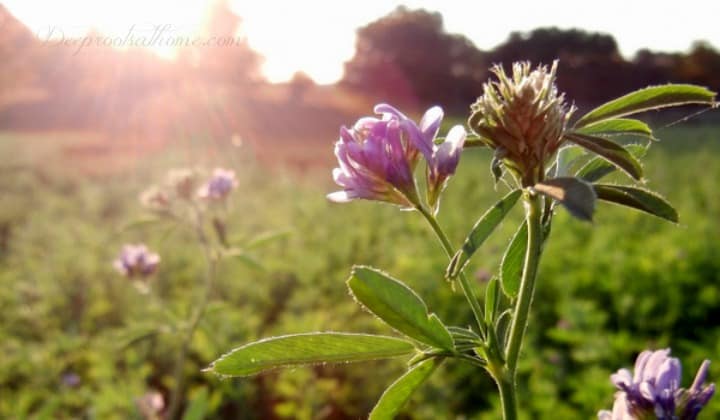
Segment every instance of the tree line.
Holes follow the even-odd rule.
[[[720,53],[707,42],[697,41],[688,53],[669,53],[641,50],[631,59],[626,59],[620,54],[616,40],[609,34],[593,33],[578,29],[539,28],[526,33],[514,32],[501,44],[489,51],[481,51],[467,37],[446,32],[441,14],[424,10],[411,10],[401,6],[389,14],[357,30],[356,55],[346,64],[343,84],[353,89],[390,98],[400,98],[423,105],[439,103],[452,109],[463,110],[482,92],[482,82],[488,78],[488,69],[495,63],[506,65],[514,61],[527,60],[535,64],[560,60],[559,88],[580,104],[595,104],[648,85],[671,82],[700,84],[716,90],[720,87]]]

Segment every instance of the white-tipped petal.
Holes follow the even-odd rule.
[[[326,195],[328,196],[325,197],[330,201],[337,203],[345,203],[349,202],[353,199],[348,192],[344,191],[337,191]]]
[[[425,139],[431,141],[436,137],[442,121],[444,113],[441,107],[437,106],[433,106],[425,112],[420,122],[419,127]]]

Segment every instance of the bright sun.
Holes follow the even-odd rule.
[[[14,15],[33,30],[40,40],[82,38],[89,34],[98,34],[105,46],[126,47],[134,41],[165,58],[172,58],[179,50],[171,44],[186,39],[194,39],[202,29],[212,7],[223,0],[123,0],[72,0],[58,1],[36,0],[5,0],[4,3]],[[328,3],[326,12],[342,16],[342,19],[322,19],[321,23],[314,21],[305,3],[268,0],[258,1],[227,0],[229,7],[242,18],[241,35],[247,36],[250,46],[265,57],[262,70],[270,83],[290,80],[295,72],[303,71],[320,83],[333,83],[342,76],[342,63],[351,58],[354,52],[354,32],[348,29],[371,19],[376,10],[348,14],[341,4]],[[387,12],[393,6],[386,4]],[[280,7],[284,12],[278,13]]]

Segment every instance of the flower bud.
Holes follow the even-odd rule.
[[[428,160],[427,191],[428,204],[437,211],[440,196],[446,185],[448,178],[454,174],[459,162],[466,135],[465,129],[461,125],[456,125],[449,132],[444,142],[439,145],[433,145],[432,154]]]
[[[501,66],[495,66],[492,70],[497,77],[497,81],[484,84],[484,92],[471,107],[472,111],[469,121],[470,128],[491,148],[502,151],[504,166],[519,179],[523,186],[531,186],[543,179],[544,165],[560,147],[568,120],[574,109],[565,103],[564,95],[558,93],[555,82],[556,76],[557,60],[550,70],[541,66],[532,71],[528,62],[514,63],[512,75],[506,75]]]

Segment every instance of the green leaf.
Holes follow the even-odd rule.
[[[274,231],[265,232],[255,237],[248,242],[244,247],[246,249],[252,249],[264,246],[277,240],[285,238],[291,235],[292,232],[289,230],[276,230]]]
[[[369,267],[355,266],[351,276],[347,283],[355,299],[371,312],[396,330],[414,339],[429,345],[443,349],[451,350],[455,347],[452,337],[444,325],[435,314],[428,314],[428,308],[421,298],[411,289],[401,282],[378,270]]]
[[[596,122],[625,116],[645,111],[688,104],[705,104],[710,105],[714,104],[715,93],[703,87],[684,84],[669,84],[667,85],[650,87],[638,90],[606,103],[594,109],[583,116],[575,123],[575,128],[579,129]]]
[[[209,401],[208,400],[208,393],[207,388],[202,388],[191,400],[188,407],[183,414],[182,420],[201,420],[205,419],[207,414]]]
[[[515,234],[505,252],[501,262],[500,277],[501,285],[504,292],[507,296],[513,299],[518,295],[524,263],[527,245],[527,225],[524,221],[518,230]]]
[[[235,349],[215,361],[207,370],[220,375],[235,376],[249,376],[271,369],[326,363],[340,363],[364,361],[392,358],[412,354],[415,350],[414,346],[408,341],[392,337],[350,333],[328,332],[324,333],[308,333],[267,338]]]
[[[235,248],[231,248],[223,251],[220,255],[221,258],[232,258],[237,259],[241,261],[249,267],[255,269],[259,271],[265,271],[265,267],[250,254],[242,249]]]
[[[582,220],[591,221],[595,205],[596,195],[591,184],[578,178],[570,177],[560,177],[558,178],[550,179],[534,185],[534,190],[558,201],[574,216]]]
[[[619,118],[600,121],[583,127],[576,131],[581,134],[610,136],[619,135],[630,135],[646,137],[652,139],[654,139],[651,128],[645,123],[639,120],[633,119],[625,119]]]
[[[677,211],[673,208],[671,204],[658,194],[654,192],[634,187],[605,184],[595,184],[594,188],[598,198],[602,200],[637,209],[677,224],[679,220]]]
[[[616,166],[638,181],[642,178],[643,172],[642,167],[638,160],[627,150],[622,146],[610,140],[600,137],[592,136],[576,133],[571,133],[566,135],[566,139],[598,155]]]
[[[453,257],[446,271],[446,278],[451,279],[456,278],[469,262],[470,258],[474,253],[490,235],[516,203],[521,195],[521,190],[514,190],[505,196],[484,214],[480,218],[473,227],[462,247]]]
[[[387,388],[370,414],[368,420],[389,420],[394,418],[411,397],[412,393],[424,383],[434,371],[441,362],[435,358],[431,358],[416,365]]]
[[[496,277],[492,277],[488,283],[486,288],[485,301],[485,321],[487,325],[492,325],[497,313],[498,304],[499,296],[499,282]]]
[[[512,318],[512,309],[507,309],[501,313],[497,320],[495,324],[495,335],[497,340],[499,344],[498,348],[505,348],[506,343]]]
[[[558,177],[570,175],[570,169],[582,158],[587,155],[587,154],[584,148],[574,145],[569,145],[561,148],[558,153],[555,166],[555,171],[548,171],[547,173],[556,177]]]
[[[595,182],[614,171],[617,167],[603,158],[599,157],[595,157],[580,169],[575,175],[575,176],[583,179],[589,182]],[[640,144],[631,144],[624,147],[637,159],[644,157],[648,149],[648,146]]]

